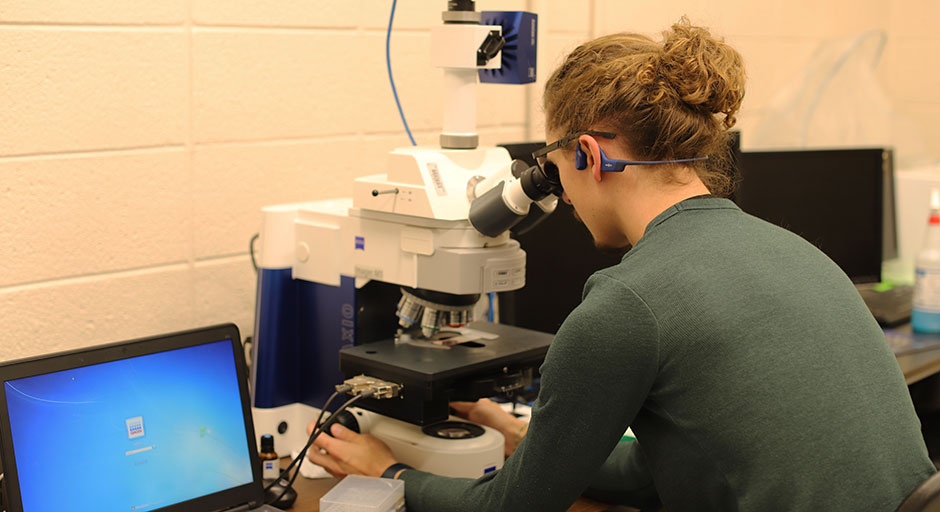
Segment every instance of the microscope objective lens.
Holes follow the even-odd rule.
[[[421,318],[423,307],[404,295],[399,303],[397,314],[399,318],[399,325],[405,328],[411,327],[413,325]]]
[[[444,312],[426,308],[425,309],[421,322],[422,334],[426,337],[430,337],[439,331]]]
[[[453,311],[449,312],[448,324],[447,325],[451,327],[460,327],[464,326],[470,322],[470,310],[463,310],[459,311]]]

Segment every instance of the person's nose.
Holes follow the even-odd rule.
[[[572,204],[566,192],[563,192],[562,196],[562,200],[566,203],[570,205]]]

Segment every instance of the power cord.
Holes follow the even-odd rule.
[[[315,429],[311,432],[311,436],[304,448],[289,464],[279,475],[279,476],[264,488],[265,493],[280,483],[285,477],[289,475],[290,470],[297,464],[299,473],[299,466],[298,461],[302,461],[308,447],[318,434],[317,430],[325,412],[334,399],[341,393],[349,390],[352,386],[348,386],[349,389],[338,388],[327,400],[324,404],[318,417],[315,423]],[[280,500],[290,487],[289,485],[283,487],[281,494],[277,498],[272,501],[272,503]],[[292,476],[290,482],[291,483],[294,481]]]
[[[413,146],[417,144],[410,130],[407,122],[400,102],[397,93],[392,73],[390,58],[390,38],[397,0],[393,0],[389,21],[386,39],[386,58],[388,75],[391,87],[396,104],[406,132]]]
[[[337,386],[337,391],[332,394],[322,408],[315,424],[316,425],[304,447],[299,453],[281,473],[277,479],[263,489],[266,492],[283,480],[296,465],[296,471],[289,478],[287,485],[283,486],[281,493],[267,504],[271,504],[280,500],[292,485],[300,471],[300,465],[306,455],[307,451],[321,433],[327,431],[338,419],[341,413],[357,401],[364,398],[370,397],[375,393],[375,389],[367,389],[348,400],[334,412],[326,422],[321,424],[321,421],[326,410],[329,405],[340,393],[352,390],[352,385]]]
[[[260,233],[255,233],[251,238],[249,244],[249,253],[252,265],[255,272],[257,273],[258,267],[255,256],[255,242],[260,238]]]
[[[352,390],[352,386],[344,385],[342,386],[338,386],[336,391],[330,396],[324,404],[316,421],[315,425],[319,426],[325,412],[334,399],[341,393]],[[283,470],[275,481],[275,483],[285,477],[285,476],[299,460],[302,460],[301,453],[291,461],[287,468]],[[316,426],[314,430],[310,433],[312,439],[308,439],[308,442],[304,449],[312,443],[313,437],[317,432]],[[266,491],[273,487],[274,483],[267,485],[264,490]]]
[[[300,471],[300,467],[305,456],[307,449],[311,446],[313,441],[322,433],[321,422],[324,415],[329,406],[336,397],[341,393],[351,390],[351,386],[344,386],[330,396],[322,408],[315,422],[315,427],[305,447],[301,450],[296,458],[292,460],[285,472],[289,471],[292,465],[297,464],[297,469],[291,477],[289,481],[275,501],[280,500],[283,495],[290,489]],[[348,406],[359,397],[355,397],[349,401],[338,409],[337,414]],[[265,488],[265,492],[272,487],[275,483],[271,483]],[[280,482],[281,477],[274,482]]]

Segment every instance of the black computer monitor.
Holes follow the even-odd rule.
[[[896,256],[896,239],[894,226],[893,169],[892,151],[882,148],[774,151],[744,151],[737,154],[738,182],[732,198],[744,211],[794,232],[815,245],[830,257],[856,283],[880,282],[882,262]]]

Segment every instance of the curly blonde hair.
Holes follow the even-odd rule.
[[[709,159],[692,165],[699,177],[714,195],[727,195],[732,189],[732,172],[728,149],[728,131],[734,124],[744,96],[745,72],[740,54],[723,41],[712,36],[707,29],[694,26],[684,17],[665,32],[661,43],[642,35],[623,33],[605,36],[583,44],[570,53],[545,84],[544,104],[547,127],[567,134],[601,126],[612,126],[620,136],[618,140],[639,159],[654,160],[693,158],[707,155]]]

